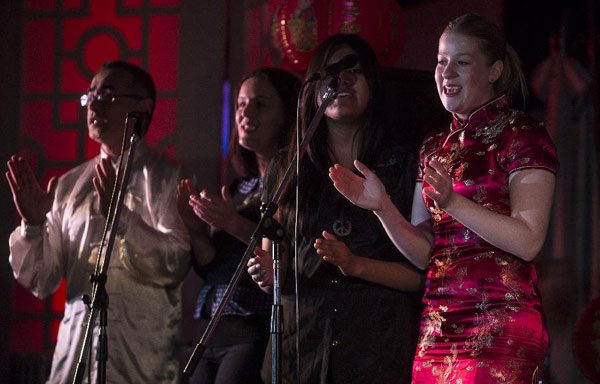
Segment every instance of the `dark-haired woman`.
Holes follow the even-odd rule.
[[[479,15],[468,14],[450,22],[440,37],[435,78],[441,102],[454,117],[450,127],[430,134],[423,142],[411,223],[392,205],[385,192],[385,187],[367,167],[357,161],[356,165],[364,179],[337,164],[330,172],[335,185],[350,201],[364,208],[373,210],[398,248],[419,268],[428,270],[420,335],[413,368],[413,383],[537,383],[548,343],[533,260],[542,247],[546,234],[558,165],[555,148],[541,123],[510,107],[510,101],[526,94],[525,85],[516,53],[507,44],[499,27]]]
[[[287,71],[273,68],[259,68],[242,79],[235,103],[235,126],[232,132],[230,146],[230,157],[238,178],[228,187],[223,187],[219,197],[204,190],[197,195],[189,179],[183,180],[178,188],[178,207],[181,215],[190,230],[197,270],[205,283],[199,295],[195,317],[200,319],[200,329],[204,329],[216,311],[231,278],[242,257],[256,224],[260,218],[260,199],[262,192],[262,181],[268,164],[275,153],[287,144],[295,123],[295,110],[297,97],[300,87],[300,80]],[[260,370],[268,341],[270,308],[272,300],[254,284],[245,273],[225,311],[192,378],[190,383],[261,383]],[[211,235],[207,230],[207,224],[212,227]]]
[[[418,315],[418,292],[422,285],[422,275],[404,259],[387,237],[383,228],[370,212],[352,205],[334,189],[328,177],[328,168],[337,162],[351,166],[354,159],[359,158],[375,170],[384,182],[393,200],[405,214],[409,214],[416,171],[417,151],[394,144],[390,139],[389,130],[402,128],[386,126],[382,111],[382,89],[380,69],[373,50],[364,40],[355,35],[334,35],[323,42],[312,56],[307,77],[350,54],[358,56],[358,64],[340,73],[340,85],[335,98],[327,108],[308,150],[308,155],[301,161],[299,174],[298,233],[298,273],[299,329],[296,329],[294,295],[294,267],[291,241],[286,242],[285,262],[287,273],[284,279],[282,299],[284,316],[284,330],[282,346],[282,376],[285,383],[296,383],[296,359],[295,336],[299,337],[299,383],[409,383],[417,333]],[[303,98],[301,128],[305,132],[322,100],[322,91],[330,81],[329,77],[308,85]],[[267,291],[272,285],[272,262],[269,251],[258,250],[248,264],[248,270],[258,284]],[[292,186],[281,201],[278,217],[292,240],[294,231],[295,200]],[[266,192],[272,194],[296,149],[292,146],[288,153],[275,159],[268,173],[265,185]]]

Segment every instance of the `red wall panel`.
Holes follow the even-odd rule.
[[[157,97],[155,117],[147,137],[148,143],[174,156],[173,137],[176,127],[176,100],[178,69],[179,14],[180,0],[76,0],[26,0],[25,5],[25,20],[23,32],[21,125],[20,130],[22,146],[19,153],[29,161],[44,189],[51,176],[58,176],[99,153],[99,145],[88,138],[84,110],[79,107],[79,97],[88,87],[94,73],[103,62],[117,59],[133,62],[147,69],[156,81]],[[12,327],[11,332],[11,352],[50,352],[55,342],[61,313],[64,309],[65,288],[64,281],[56,293],[45,301],[37,299],[26,290],[15,283]]]

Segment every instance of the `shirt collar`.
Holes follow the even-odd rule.
[[[476,129],[483,122],[488,121],[502,110],[508,106],[508,100],[506,95],[502,95],[488,101],[479,107],[473,110],[465,120],[461,120],[456,114],[453,114],[453,120],[451,126],[451,130],[456,130],[466,128]]]
[[[137,139],[135,150],[133,161],[135,162],[146,153],[148,152],[149,148],[144,137]],[[100,158],[103,159],[108,158],[108,154],[101,148],[100,153]],[[118,158],[115,162],[111,161],[111,163],[116,170],[119,160]],[[129,150],[128,148],[125,152],[125,156],[129,155],[128,154]]]

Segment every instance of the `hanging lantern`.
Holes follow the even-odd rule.
[[[381,64],[387,66],[392,66],[400,55],[404,43],[406,27],[401,9],[396,0],[275,0],[271,31],[273,44],[280,54],[285,67],[296,72],[303,72],[307,69],[310,58],[315,48],[330,35],[338,33],[346,33],[357,34],[366,40],[373,48]]]

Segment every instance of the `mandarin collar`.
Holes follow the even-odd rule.
[[[133,161],[133,164],[136,164],[139,158],[143,156],[149,151],[148,145],[144,137],[140,137],[142,138],[138,138],[135,149]],[[101,148],[100,153],[100,159],[108,158],[108,154]],[[110,161],[111,163],[116,170],[119,160],[117,158],[117,162]],[[129,149],[125,150],[125,156],[127,156]]]
[[[508,100],[506,95],[502,95],[488,101],[481,106],[472,111],[466,119],[462,120],[455,114],[453,114],[453,120],[451,126],[452,131],[466,128],[477,129],[482,122],[489,121],[493,116],[497,115],[500,111],[508,106]]]

